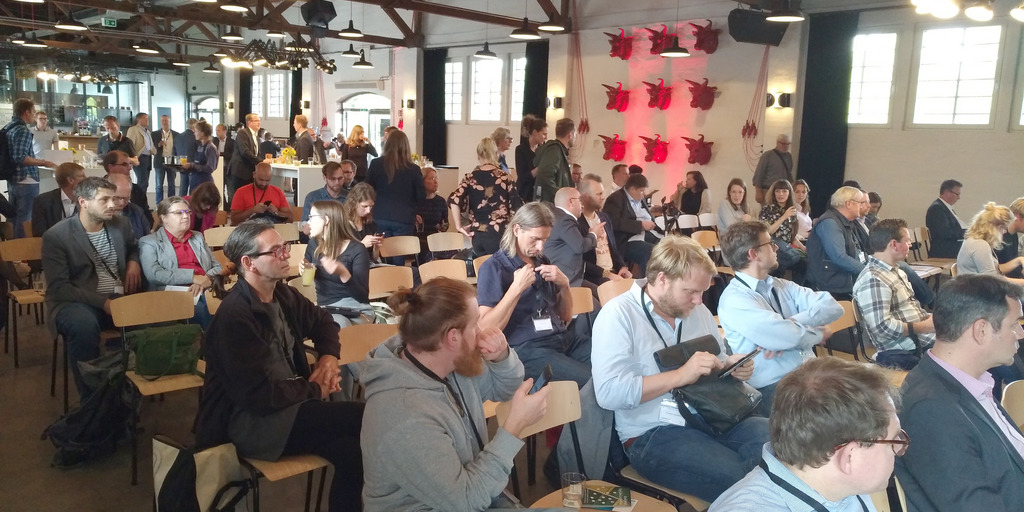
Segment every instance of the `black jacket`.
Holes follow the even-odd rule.
[[[61,189],[59,188],[38,195],[33,201],[32,218],[32,236],[37,237],[41,237],[46,230],[65,218],[61,196]]]
[[[641,221],[637,219],[636,214],[630,204],[625,188],[621,188],[608,196],[602,210],[610,219],[619,251],[623,252],[630,237],[645,232]],[[644,209],[648,209],[646,203],[642,202]]]

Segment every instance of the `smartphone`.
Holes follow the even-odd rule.
[[[535,380],[533,385],[528,394],[532,394],[543,388],[551,379],[553,375],[552,369],[550,365],[546,365],[539,376]]]
[[[757,348],[757,349],[749,353],[738,361],[728,367],[719,374],[719,378],[724,378],[731,375],[734,370],[739,367],[751,360],[760,353],[762,352],[762,348]]]
[[[269,207],[272,203],[272,201],[266,201],[263,203],[264,205]]]
[[[375,233],[374,236],[379,237],[384,237],[385,235],[385,233],[383,232],[377,232],[379,233]]]

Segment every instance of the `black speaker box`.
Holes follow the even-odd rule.
[[[770,22],[766,20],[767,12],[738,8],[730,12],[728,18],[729,34],[735,41],[763,45],[779,46],[785,34],[789,24],[787,23]]]
[[[334,19],[337,15],[334,4],[326,0],[311,0],[301,5],[301,14],[306,24],[312,27],[328,28],[328,23]]]

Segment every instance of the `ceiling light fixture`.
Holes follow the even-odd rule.
[[[1021,4],[1014,8],[1009,12],[1010,16],[1016,20],[1024,23],[1024,1]]]
[[[527,17],[524,17],[520,28],[514,29],[510,35],[511,38],[523,40],[536,40],[541,38],[540,34],[529,26],[529,21]]]
[[[99,93],[103,94],[113,94],[113,91],[109,84],[106,84]]]
[[[964,10],[964,14],[969,18],[976,21],[985,22],[992,20],[994,15],[991,0],[980,0],[972,3]]]
[[[137,52],[147,54],[158,54],[163,52],[162,48],[151,42],[142,42],[136,50]]]
[[[373,64],[366,60],[364,50],[360,49],[360,55],[359,60],[353,64],[352,68],[363,69],[371,69],[374,67]]]
[[[194,0],[195,2],[200,3],[217,3],[217,0]]]
[[[226,50],[222,49],[217,49],[210,55],[217,57],[226,57],[228,54]]]
[[[226,2],[221,4],[220,7],[221,9],[226,11],[240,13],[249,12],[248,7],[244,5],[238,0],[229,0]]]
[[[90,72],[84,72],[79,78],[80,81],[85,82],[92,80],[93,76]]]
[[[805,19],[805,15],[799,10],[792,7],[792,0],[787,0],[784,7],[776,9],[772,9],[769,14],[765,19],[767,21],[779,23],[790,23],[802,21]]]
[[[689,52],[686,48],[681,47],[679,43],[679,39],[678,35],[674,35],[672,44],[668,47],[663,48],[659,53],[659,55],[665,58],[683,58],[691,56]],[[679,0],[677,0],[677,8],[676,25],[679,21]]]
[[[80,21],[65,17],[59,20],[54,26],[58,29],[62,30],[75,31],[88,31],[90,28]]]
[[[214,74],[218,74],[221,72],[219,68],[217,68],[214,64],[212,60],[209,65],[202,70],[205,73]]]
[[[23,44],[23,46],[27,47],[36,48],[45,48],[47,45],[37,38],[34,34],[30,34]]]
[[[23,3],[41,4],[44,3],[44,0],[14,0]]]
[[[180,58],[175,59],[170,63],[173,65],[179,67],[190,67],[190,63],[182,58],[178,57]]]
[[[339,31],[338,35],[342,37],[351,38],[362,38],[364,33],[354,28],[353,20],[350,19],[348,27]]]
[[[266,36],[272,38],[283,38],[287,35],[284,32],[272,29],[267,32]]]
[[[934,17],[941,19],[950,19],[958,15],[960,11],[960,8],[958,4],[952,0],[938,0],[932,3],[930,12]]]
[[[354,47],[351,43],[349,49],[341,53],[342,57],[350,58],[354,58],[356,59],[360,58],[360,53],[354,50]]]
[[[490,51],[488,42],[485,42],[482,50],[477,51],[474,55],[475,58],[494,60],[500,58],[492,51]]]
[[[20,34],[15,34],[11,36],[11,42],[14,44],[22,45],[26,42],[26,38],[24,33],[18,33]]]
[[[545,32],[562,32],[566,30],[566,28],[564,24],[553,19],[549,19],[548,21],[543,23],[539,24],[538,29]]]
[[[222,35],[221,39],[229,41],[239,41],[243,39],[243,36],[233,27],[229,27],[227,32]]]

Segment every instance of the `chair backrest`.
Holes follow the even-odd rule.
[[[193,295],[186,291],[153,291],[133,294],[117,298],[111,301],[110,306],[112,319],[115,326],[121,328],[156,323],[191,319],[194,315]]]
[[[465,248],[465,239],[461,232],[441,232],[428,235],[427,240],[428,249],[432,252],[461,250]]]
[[[379,345],[384,341],[398,333],[398,324],[358,324],[343,328],[339,331],[340,351],[339,361],[341,365],[362,361],[372,349]]]
[[[8,240],[0,242],[0,259],[6,262],[23,261],[33,261],[41,259],[42,247],[42,237],[28,237]]]
[[[278,223],[274,224],[274,228],[282,237],[285,242],[293,242],[299,240],[299,231],[297,226],[293,223]]]
[[[698,215],[698,219],[700,226],[705,227],[717,227],[717,220],[714,214],[710,213],[702,213]]]
[[[735,272],[733,268],[725,266],[720,266],[716,267],[718,273],[723,274],[734,276]]]
[[[29,234],[33,233],[32,232],[32,222],[31,220],[27,220],[23,222],[23,229],[24,233]]]
[[[598,288],[598,293],[599,301],[602,306],[606,305],[610,300],[625,292],[632,286],[634,279],[621,279],[619,280],[612,280],[602,284]]]
[[[574,315],[589,313],[593,311],[593,293],[590,288],[584,287],[570,287],[570,291],[572,299],[572,309],[571,314]]]
[[[213,227],[206,230],[203,235],[207,243],[211,247],[223,247],[229,235],[234,231],[235,227],[233,226],[222,226],[220,227]]]
[[[679,216],[678,221],[678,227],[681,229],[690,229],[699,227],[699,219],[697,215],[686,214]]]
[[[1004,388],[1001,403],[1003,407],[1018,426],[1024,429],[1024,381],[1013,381]]]
[[[228,225],[228,212],[223,210],[218,210],[215,216],[215,220],[213,226],[216,227],[222,227]]]
[[[828,325],[828,328],[834,333],[852,327],[856,324],[856,319],[854,311],[854,306],[852,301],[847,300],[845,301],[838,301],[844,311],[843,315],[838,319]]]
[[[420,278],[423,283],[438,277],[446,277],[461,281],[466,281],[467,274],[465,261],[453,259],[444,259],[442,260],[436,260],[421,264],[419,267]]]
[[[691,236],[693,240],[700,244],[705,250],[711,250],[716,248],[719,244],[719,240],[717,232],[704,230],[706,231],[694,231]]]
[[[922,226],[916,229],[917,240],[925,250],[926,257],[930,257],[930,230],[926,226]]]
[[[301,276],[288,280],[288,285],[296,289],[306,298],[315,304],[317,303],[316,290],[315,285],[303,286]]]
[[[958,267],[956,263],[953,263],[950,267],[951,278],[952,277],[957,277],[958,273]]]
[[[213,250],[212,252],[214,259],[219,262],[222,267],[226,266],[231,261],[225,256],[223,249]]]
[[[420,241],[418,237],[414,236],[392,236],[383,239],[380,246],[380,255],[383,257],[405,256],[418,254],[421,250]]]
[[[479,272],[482,265],[487,259],[491,257],[491,255],[485,255],[483,256],[477,257],[473,259],[474,273],[479,276]]]
[[[211,290],[207,290],[204,294],[206,299],[208,312],[212,315],[215,315],[222,301],[221,299],[216,298]]]
[[[369,281],[368,285],[370,298],[389,294],[398,290],[400,287],[413,288],[413,275],[411,267],[397,266],[380,266],[371,268],[369,272]]]
[[[302,218],[304,207],[302,206],[291,206],[290,208],[292,213],[292,217],[293,221],[300,221]]]
[[[289,262],[291,275],[295,276],[300,274],[299,270],[299,265],[303,260],[307,248],[307,244],[293,243],[290,250],[289,257]]]
[[[551,428],[578,420],[581,416],[581,405],[578,385],[573,381],[553,381],[548,384],[551,388],[547,398],[547,407],[544,416],[539,420],[523,429],[519,438],[524,438]],[[509,402],[502,402],[497,405],[497,416],[499,425],[504,425],[509,413]]]

